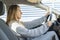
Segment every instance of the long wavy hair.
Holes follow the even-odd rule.
[[[16,17],[17,8],[20,6],[16,5],[11,5],[8,10],[7,17],[7,19],[6,24],[7,24],[12,20],[16,20],[15,15]]]

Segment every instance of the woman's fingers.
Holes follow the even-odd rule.
[[[49,9],[48,7],[46,15],[44,16],[46,16],[50,15],[51,11],[50,7]]]
[[[49,27],[53,24],[52,23],[51,21],[48,21],[47,24]]]

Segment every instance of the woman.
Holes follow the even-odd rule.
[[[46,20],[46,17],[48,16],[48,14],[45,15],[44,17],[29,22],[24,22],[23,23],[20,20],[21,19],[22,12],[21,12],[20,7],[18,5],[12,5],[9,7],[8,14],[7,14],[7,22],[6,22],[9,25],[9,28],[11,28],[11,29],[14,32],[15,35],[20,34],[21,35],[20,37],[21,37],[22,40],[24,40],[24,38],[27,38],[27,40],[52,40],[52,37],[55,36],[56,40],[58,40],[58,38],[57,35],[55,34],[55,32],[52,31],[52,32],[48,32],[48,33],[44,34],[49,28],[53,24],[50,21],[44,24],[42,26],[32,29],[29,29],[37,26],[37,25],[40,25],[44,20]],[[50,33],[52,33],[52,35]],[[24,38],[22,38],[23,36]],[[44,34],[44,35],[43,34]]]

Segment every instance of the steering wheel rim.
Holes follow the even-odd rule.
[[[52,14],[48,15],[46,19],[46,21],[44,22],[51,21],[52,20]],[[48,18],[50,19],[48,20]],[[50,17],[50,18],[49,18]]]

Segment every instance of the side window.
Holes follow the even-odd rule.
[[[31,21],[35,19],[39,18],[45,15],[46,11],[41,9],[34,6],[27,5],[23,4],[17,4],[20,6],[23,16],[22,14],[22,19],[20,20],[25,21]]]
[[[46,11],[40,8],[38,8],[34,6],[29,5],[19,4],[20,7],[22,11],[23,15],[22,14],[22,19],[20,20],[25,21],[31,21],[35,19],[39,18],[43,16],[47,13]],[[53,18],[52,21],[56,20],[56,17],[53,13],[53,17],[51,18]]]

